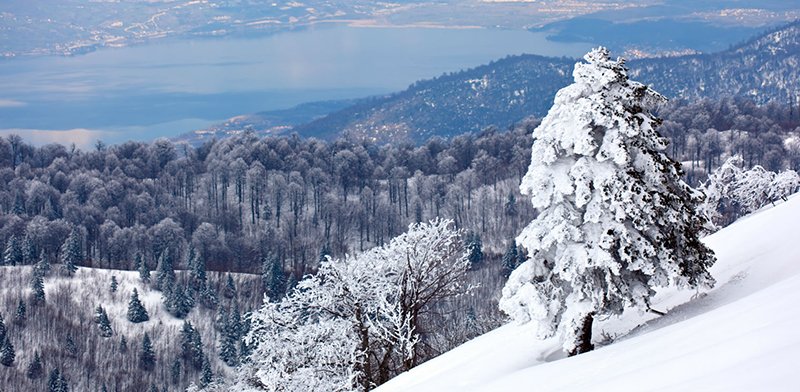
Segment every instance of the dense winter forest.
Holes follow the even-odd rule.
[[[176,389],[194,381],[209,381],[213,362],[214,374],[226,374],[225,366],[238,364],[248,349],[234,344],[246,334],[246,323],[229,321],[258,306],[262,292],[277,301],[305,275],[317,272],[325,255],[341,258],[389,243],[411,225],[437,218],[450,219],[461,249],[469,254],[471,264],[461,277],[466,285],[481,282],[469,297],[438,298],[425,309],[440,316],[419,318],[420,323],[436,323],[457,313],[470,315],[449,323],[446,336],[431,336],[424,351],[413,353],[415,365],[499,324],[504,319],[496,309],[500,288],[509,272],[523,259],[512,240],[535,214],[518,186],[530,163],[531,133],[540,120],[531,118],[504,131],[494,128],[449,139],[433,138],[422,144],[378,145],[342,139],[331,143],[294,136],[257,138],[250,132],[195,148],[161,139],[151,143],[129,142],[109,147],[99,142],[91,152],[55,144],[35,147],[12,135],[0,140],[0,235],[5,265],[33,265],[17,281],[16,296],[6,288],[0,310],[9,330],[22,327],[9,320],[44,317],[27,328],[39,328],[67,317],[56,308],[70,299],[46,297],[44,292],[82,267],[127,270],[122,301],[133,301],[130,289],[145,282],[153,270],[148,286],[162,292],[163,304],[152,305],[177,317],[196,320],[198,313],[219,319],[214,333],[202,330],[204,354],[192,349],[194,326],[185,326],[184,331],[171,330],[173,340],[185,339],[185,346],[156,347],[152,355],[162,357],[152,364],[140,362],[141,352],[149,352],[144,341],[129,342],[137,357],[121,349],[104,352],[110,362],[118,359],[133,380],[141,374],[157,374],[144,383],[123,384],[141,390],[153,384]],[[672,141],[667,153],[683,164],[688,183],[697,186],[729,157],[740,155],[743,169],[758,165],[769,171],[797,169],[800,163],[800,114],[794,106],[775,103],[759,106],[745,99],[667,103],[656,110],[665,121],[658,130]],[[88,373],[74,371],[79,362],[73,348],[96,330],[74,327],[64,347],[65,352],[39,360],[47,362],[46,374],[59,383],[59,370],[73,375],[69,385],[100,389],[102,385]],[[0,367],[1,380],[19,379],[44,352],[34,340],[1,339],[21,353],[14,368]],[[103,334],[105,310],[97,304],[84,304]],[[170,349],[177,354],[183,362],[166,358]],[[747,211],[741,209],[727,210],[727,218]],[[252,274],[256,276],[214,274],[210,271]],[[374,381],[385,381],[387,374],[377,374]],[[50,311],[35,311],[44,302]]]

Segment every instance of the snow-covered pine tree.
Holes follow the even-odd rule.
[[[139,364],[141,369],[147,371],[152,371],[155,367],[156,357],[155,353],[149,334],[145,332],[142,343],[139,359]]]
[[[127,316],[129,321],[136,323],[144,322],[149,320],[149,316],[148,313],[142,304],[139,299],[137,290],[134,288],[129,302]]]
[[[64,352],[68,357],[73,358],[77,358],[79,353],[78,347],[75,341],[71,335],[67,335],[67,336],[64,342]]]
[[[3,255],[3,263],[6,265],[13,265],[22,264],[24,259],[22,245],[20,240],[17,235],[12,235],[9,239],[6,245]]]
[[[73,229],[61,248],[61,254],[62,268],[67,275],[71,275],[77,271],[77,265],[83,262],[83,254],[81,246],[81,238],[77,229]]]
[[[262,261],[262,285],[267,296],[273,301],[277,301],[281,299],[286,292],[286,278],[282,264],[278,258],[274,256],[265,256]]]
[[[44,281],[43,279],[45,268],[43,259],[41,259],[33,269],[31,280],[31,286],[32,290],[31,299],[31,303],[34,305],[42,305],[45,303],[46,297],[44,289]]]
[[[10,341],[8,336],[6,335],[4,339],[0,343],[0,364],[9,367],[13,365],[16,357],[14,347]]]
[[[48,392],[59,392],[66,391],[64,385],[62,381],[63,379],[58,369],[54,368],[49,374],[48,383]]]
[[[128,347],[127,340],[125,336],[123,335],[120,340],[119,346],[118,346],[120,353],[127,353]]]
[[[201,293],[206,289],[207,281],[205,258],[197,255],[195,251],[194,247],[190,247],[188,260],[188,264],[190,272],[190,287],[196,292]]]
[[[0,315],[0,343],[4,341],[7,335],[7,331],[2,315]]]
[[[518,248],[516,244],[516,241],[512,239],[508,248],[504,254],[502,259],[502,263],[504,276],[508,277],[518,266],[519,255]]]
[[[202,368],[204,354],[202,344],[201,337],[199,333],[188,320],[184,322],[181,332],[181,356],[187,364],[187,369],[189,364],[198,371]]]
[[[167,247],[160,255],[157,267],[157,273],[156,288],[163,291],[170,290],[174,285],[176,281],[176,277],[174,269],[174,264],[171,248]]]
[[[171,381],[173,385],[177,385],[180,383],[181,375],[181,363],[180,358],[176,357],[172,364],[170,369],[170,373]]]
[[[111,337],[113,334],[113,330],[111,326],[110,321],[104,308],[100,305],[98,305],[95,310],[94,319],[95,323],[97,324],[100,331],[100,336],[105,337]]]
[[[241,338],[241,318],[238,307],[238,304],[235,309],[233,309],[229,312],[229,316],[221,332],[220,336],[219,357],[229,366],[234,367],[238,365],[239,359],[239,355],[237,352],[238,343]]]
[[[207,357],[204,356],[200,379],[200,386],[208,386],[213,380],[213,375],[210,362]]]
[[[135,257],[135,261],[140,278],[142,282],[146,284],[150,282],[150,270],[147,265],[143,258],[141,253],[137,252]]]
[[[23,240],[22,247],[23,259],[23,263],[27,265],[31,265],[36,263],[38,261],[37,256],[37,252],[36,247],[33,240],[30,235],[26,234]]]
[[[473,232],[466,235],[465,244],[467,254],[467,258],[470,263],[470,269],[475,270],[480,268],[484,257],[482,250],[482,242],[481,238],[479,234]]]
[[[110,285],[110,289],[111,293],[115,293],[117,290],[118,286],[118,282],[116,276],[112,276],[111,279]]]
[[[237,296],[237,292],[235,283],[231,275],[227,274],[226,284],[224,289],[223,290],[223,295],[225,298],[232,299],[236,297]]]
[[[40,352],[36,351],[34,357],[28,365],[26,369],[26,377],[32,380],[40,378],[43,374],[44,370],[39,353]]]
[[[24,325],[27,318],[27,307],[24,301],[20,299],[17,307],[15,312],[14,321],[17,325]]]
[[[712,251],[700,242],[699,235],[706,220],[694,210],[702,197],[681,180],[681,167],[664,153],[667,143],[655,130],[660,121],[649,112],[650,108],[665,98],[644,85],[628,80],[624,60],[611,60],[607,48],[597,48],[584,57],[587,63],[577,63],[573,74],[575,83],[559,91],[548,114],[533,134],[532,161],[520,187],[523,194],[528,195],[539,214],[517,237],[517,243],[528,250],[529,259],[510,274],[499,307],[518,322],[534,322],[541,338],[560,333],[565,351],[572,355],[591,350],[591,329],[594,318],[621,314],[628,306],[647,311],[655,287],[674,285],[681,287],[711,286],[715,282],[707,270],[715,261]]]

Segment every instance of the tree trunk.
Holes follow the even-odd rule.
[[[591,342],[592,338],[592,326],[594,313],[590,312],[582,319],[579,328],[580,328],[576,333],[575,340],[576,338],[574,349],[568,352],[568,356],[573,356],[591,351],[594,347]]]

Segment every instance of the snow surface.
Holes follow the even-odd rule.
[[[796,374],[800,367],[797,353],[800,349],[800,254],[796,241],[800,228],[800,197],[793,197],[787,202],[755,213],[704,239],[705,243],[714,250],[718,259],[711,271],[718,285],[705,293],[673,289],[661,290],[654,299],[652,308],[669,312],[665,317],[629,312],[618,318],[602,321],[595,325],[595,342],[602,340],[601,333],[617,337],[615,342],[579,356],[564,359],[558,340],[552,339],[537,341],[531,326],[507,325],[477,338],[398,377],[378,388],[379,392],[406,391],[611,391],[799,391]]]

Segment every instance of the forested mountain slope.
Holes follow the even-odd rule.
[[[416,83],[404,91],[388,96],[370,99],[306,124],[295,127],[295,131],[304,136],[332,138],[345,134],[359,139],[385,141],[408,140],[420,142],[434,135],[451,136],[470,131],[477,131],[492,125],[504,128],[530,115],[544,116],[556,91],[570,82],[574,59],[550,58],[532,55],[510,56],[490,64]],[[745,96],[760,104],[773,100],[785,105],[797,105],[798,87],[796,81],[800,76],[800,22],[795,22],[720,53],[637,60],[628,62],[631,77],[652,86],[670,98],[692,99],[703,98],[717,99],[728,96]]]
[[[471,341],[396,378],[376,390],[383,392],[398,391],[521,391],[533,388],[539,391],[577,391],[596,390],[637,391],[703,390],[748,391],[756,390],[787,391],[796,389],[794,356],[800,340],[795,328],[800,319],[800,311],[795,305],[800,299],[800,265],[796,261],[795,233],[800,229],[800,198],[794,197],[787,202],[751,215],[706,238],[704,242],[715,251],[718,261],[710,270],[717,281],[716,287],[708,292],[661,290],[653,303],[653,308],[668,312],[665,316],[631,313],[604,321],[595,327],[596,343],[603,346],[591,352],[564,359],[557,337],[536,342],[532,329],[525,326],[507,325]]]

